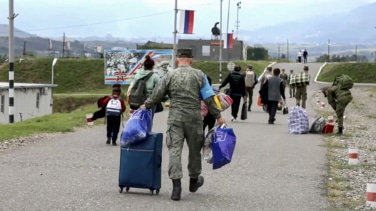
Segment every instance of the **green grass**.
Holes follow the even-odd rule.
[[[49,115],[34,118],[12,124],[7,124],[1,125],[0,130],[0,141],[8,140],[13,138],[26,137],[35,134],[47,133],[62,132],[73,132],[76,128],[83,127],[87,126],[86,119],[86,114],[95,112],[97,110],[96,105],[89,105],[87,106],[81,106],[77,109],[69,113],[56,113]],[[103,125],[103,119],[99,119],[94,122],[98,125]],[[124,114],[123,121],[129,118],[128,112],[125,112]]]
[[[13,138],[23,137],[28,136],[35,134],[45,133],[62,132],[72,132],[77,127],[81,127],[86,125],[86,120],[85,113],[91,113],[96,110],[94,105],[90,106],[87,106],[70,113],[56,113],[49,115],[34,118],[12,124],[7,124],[1,125],[0,130],[0,141],[7,140]]]
[[[336,75],[343,74],[349,75],[354,81],[356,83],[375,83],[376,79],[376,63],[333,63],[325,66],[318,78],[318,81],[329,82],[333,82]]]
[[[192,66],[201,70],[211,77],[213,85],[214,84],[219,82],[219,62],[209,61],[194,61]],[[242,72],[245,71],[247,65],[252,65],[255,72],[259,77],[262,72],[263,72],[264,68],[270,64],[270,62],[266,61],[235,61],[234,63],[241,66],[242,68]],[[227,68],[227,66],[228,62],[222,62],[222,81],[224,80],[226,76],[230,73]]]
[[[100,94],[107,94],[110,90],[109,86],[104,84],[104,59],[72,59],[60,58],[54,68],[54,83],[58,85],[58,87],[54,88],[54,93],[71,93]],[[47,84],[51,83],[51,70],[52,58],[39,58],[35,59],[28,59],[21,62],[15,62],[15,82],[32,83],[42,83]],[[194,61],[192,66],[202,70],[212,78],[213,83],[218,83],[219,73],[219,62],[209,61]],[[235,61],[236,64],[241,65],[244,71],[247,65],[250,64],[254,67],[255,72],[259,75],[269,63],[268,61]],[[8,65],[2,65],[0,68],[0,81],[8,81]],[[222,80],[226,77],[229,72],[227,69],[227,62],[222,62]],[[123,86],[123,90],[127,90],[127,86]]]

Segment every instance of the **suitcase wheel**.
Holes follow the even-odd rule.
[[[154,190],[152,189],[150,189],[150,195],[153,195],[154,194]]]
[[[160,190],[161,189],[156,189],[156,195],[158,195]]]
[[[127,187],[126,188],[126,192],[129,192],[129,189],[131,188]]]
[[[119,193],[122,193],[123,192],[123,188],[125,187],[119,186],[120,190],[119,188]]]

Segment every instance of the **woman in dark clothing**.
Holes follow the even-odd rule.
[[[205,133],[205,129],[208,125],[208,131],[209,131],[214,127],[216,120],[210,112],[209,111],[205,117],[204,117],[203,121],[203,125],[204,135]],[[207,77],[208,81],[211,87],[212,84],[211,79],[208,75]]]
[[[219,89],[226,86],[229,82],[230,86],[230,97],[232,98],[233,102],[231,106],[232,112],[231,111],[232,117],[231,121],[236,121],[237,116],[239,109],[239,108],[242,96],[243,97],[245,101],[246,95],[245,80],[244,76],[240,73],[241,69],[241,67],[237,65],[234,67],[234,71],[229,74],[220,86]]]

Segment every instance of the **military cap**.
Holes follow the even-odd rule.
[[[177,49],[177,57],[193,58],[192,51],[192,49],[186,48],[184,49]]]
[[[304,66],[304,70],[309,70],[309,67],[308,66]]]

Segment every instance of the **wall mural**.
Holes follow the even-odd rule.
[[[122,84],[130,84],[130,83],[138,69],[142,68],[142,65],[146,55],[150,55],[155,62],[154,72],[158,74],[162,78],[168,71],[172,70],[172,49],[165,50],[164,48],[160,50],[110,50],[104,51],[104,56],[105,60],[104,65],[104,72],[105,84],[113,84],[117,83]]]

